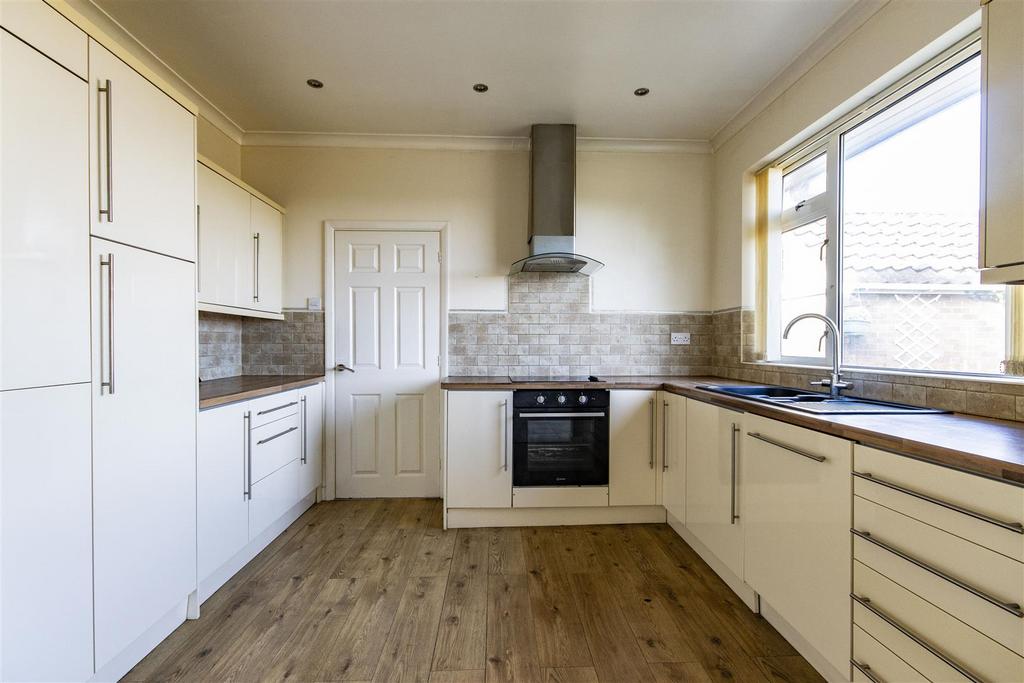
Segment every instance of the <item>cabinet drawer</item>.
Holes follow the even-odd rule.
[[[1017,654],[1024,654],[1024,620],[1019,616],[1024,586],[1024,565],[987,549],[869,501],[854,496],[854,558],[997,641]]]
[[[876,681],[884,683],[927,683],[928,679],[909,665],[859,626],[855,624],[853,628],[853,681],[869,683]],[[874,681],[869,676],[874,676]],[[861,670],[867,670],[866,674]]]
[[[291,461],[299,458],[301,454],[301,440],[300,421],[297,414],[253,429],[250,434],[251,462],[251,482],[257,482]]]
[[[999,681],[1024,681],[1024,658],[1016,654],[864,564],[854,561],[854,594],[880,609],[904,627],[966,670],[986,680]]]
[[[252,486],[252,498],[249,503],[249,540],[254,539],[291,508],[299,499],[298,489],[299,483],[299,462],[295,460],[282,467]]]
[[[854,490],[856,495],[873,500],[885,506],[983,546],[1020,562],[1024,562],[1024,489],[932,464],[858,445],[854,457]]]
[[[252,427],[255,428],[263,425],[299,413],[299,397],[298,392],[293,390],[255,399],[248,404],[252,417]]]
[[[866,604],[854,600],[853,613],[855,629],[858,627],[906,663],[915,671],[920,672],[926,680],[945,683],[975,681],[978,677],[944,655],[936,655],[937,649],[925,644],[924,640],[894,619],[886,610],[886,606],[879,602],[872,601]],[[886,683],[902,683],[902,679],[897,678]]]

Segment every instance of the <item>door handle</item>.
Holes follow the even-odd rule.
[[[669,411],[669,403],[665,400],[663,403],[662,440],[662,446],[663,472],[669,470],[667,442],[667,427]]]
[[[355,373],[354,369],[347,366],[344,364],[340,363],[336,365],[335,371],[342,372],[346,371],[350,372]]]
[[[306,417],[307,413],[307,398],[304,394],[301,398],[301,418],[302,422],[301,447],[302,450],[301,461],[302,465],[307,463],[306,447],[307,435],[307,421]]]
[[[102,281],[102,269],[107,268],[107,313],[104,321],[102,301],[100,303],[100,341],[101,345],[100,394],[106,387],[108,395],[113,395],[115,390],[114,379],[114,326],[113,321],[114,303],[113,258],[113,254],[100,255],[100,276]],[[103,381],[103,372],[102,361],[104,353],[102,346],[102,329],[105,325],[108,337],[105,352],[107,359],[107,380]]]
[[[243,493],[243,499],[247,500],[251,500],[252,490],[252,429],[251,427],[252,417],[251,411],[246,411],[244,414],[246,453],[245,465],[245,487]]]
[[[106,79],[104,85],[98,86],[98,92],[104,93],[106,109],[105,125],[106,143],[106,189],[107,209],[100,208],[98,213],[101,217],[105,216],[108,223],[114,220],[112,197],[112,87],[111,80]]]
[[[502,426],[503,424],[502,437],[503,465],[504,471],[508,471],[508,401],[507,399],[501,402],[502,414]]]
[[[649,468],[654,470],[655,461],[656,439],[656,404],[653,398],[649,400],[650,412],[650,437],[649,460]]]
[[[737,489],[737,439],[740,429],[736,423],[732,423],[731,430],[731,488],[730,511],[730,524],[734,526],[736,522],[740,517],[736,510]]]
[[[259,293],[260,289],[259,284],[260,246],[260,233],[254,233],[254,292],[253,296],[254,302],[259,302]]]

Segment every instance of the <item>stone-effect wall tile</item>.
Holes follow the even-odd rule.
[[[242,374],[267,375],[322,374],[324,370],[324,313],[320,311],[283,311],[284,321],[250,318],[245,318],[242,325]]]
[[[199,375],[202,380],[218,379],[242,374],[242,354],[241,349],[242,327],[242,319],[237,316],[200,312],[198,318],[198,335],[199,339],[198,350]]]
[[[449,315],[449,375],[549,377],[559,375],[642,375],[659,374],[688,375],[709,374],[712,363],[713,330],[708,313],[603,313],[590,311],[591,280],[576,274],[546,273],[522,273],[509,278],[509,309],[507,313],[456,311]],[[670,332],[690,332],[691,345],[670,345]]]

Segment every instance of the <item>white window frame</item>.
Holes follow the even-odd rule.
[[[867,101],[861,106],[791,150],[769,165],[779,169],[779,181],[769,189],[770,213],[779,217],[771,227],[768,238],[768,271],[766,275],[768,294],[766,357],[769,363],[822,367],[830,367],[832,363],[832,344],[826,339],[825,358],[781,355],[781,334],[788,321],[780,320],[781,292],[781,234],[785,231],[826,217],[826,315],[836,322],[842,344],[843,326],[840,303],[842,286],[840,219],[842,215],[842,140],[844,134],[880,112],[979,54],[981,49],[980,31],[960,41]],[[825,152],[826,156],[826,191],[809,200],[798,210],[794,207],[781,212],[782,190],[781,177]],[[952,371],[913,370],[897,368],[849,366],[844,365],[844,369],[919,374],[959,375],[978,374]]]

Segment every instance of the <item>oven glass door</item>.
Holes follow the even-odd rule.
[[[607,439],[608,435],[607,417],[605,412],[552,412],[516,411],[513,480],[515,486],[592,485],[608,485]]]

